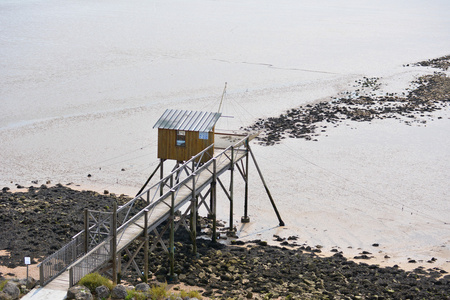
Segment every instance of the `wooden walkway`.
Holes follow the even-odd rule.
[[[36,289],[27,294],[23,299],[41,300],[42,299],[63,299],[61,291],[68,291],[70,283],[70,270],[76,266],[87,269],[89,273],[95,272],[102,267],[109,261],[111,256],[108,252],[110,240],[106,240],[73,263],[62,273],[42,288]],[[193,194],[198,193],[209,186],[213,180],[214,176],[218,177],[229,169],[249,153],[243,147],[240,149],[235,149],[215,150],[214,158],[209,161],[215,160],[215,175],[214,175],[213,164],[205,163],[206,168],[200,168],[198,172],[190,175],[195,182],[195,188],[193,193],[193,189],[186,185],[182,185],[177,191],[174,198],[174,209],[177,210],[192,200]],[[116,254],[123,251],[135,240],[142,236],[145,225],[145,214],[141,211],[135,215],[141,215],[126,226],[117,230],[117,241]],[[148,219],[147,223],[149,233],[169,217],[172,198],[166,195],[153,202],[156,204],[147,212]],[[106,259],[97,265],[90,262],[89,258],[101,252]],[[241,143],[237,148],[242,147]]]

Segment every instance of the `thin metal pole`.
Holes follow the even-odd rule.
[[[257,163],[254,155],[250,147],[250,145],[248,145],[248,149],[251,155],[256,168],[261,179],[267,194],[270,200],[274,210],[278,218],[279,222],[279,226],[285,226],[285,224],[282,220],[271,194],[268,188],[261,171]]]
[[[231,171],[230,180],[230,206],[229,225],[229,231],[233,231],[233,206],[234,182],[234,148],[232,145],[231,150],[231,160],[230,173]]]
[[[111,250],[112,266],[113,278],[112,278],[114,283],[117,283],[117,266],[116,262],[117,242],[117,202],[115,201],[114,200],[113,209],[112,224],[111,229],[112,235],[113,237],[111,243]]]
[[[212,238],[212,242],[216,242],[217,231],[216,216],[216,191],[217,179],[216,158],[214,158],[213,161],[213,179],[211,185],[211,195],[212,199],[211,204],[212,215],[213,227]]]
[[[89,235],[88,212],[88,209],[86,208],[84,211],[84,253],[85,255],[88,251]]]
[[[249,223],[250,221],[249,217],[248,216],[248,200],[249,172],[249,151],[248,146],[249,142],[248,137],[245,142],[245,143],[247,150],[245,157],[246,157],[245,164],[246,164],[245,169],[245,175],[244,179],[245,181],[244,200],[244,215],[241,219],[242,224],[243,223]]]

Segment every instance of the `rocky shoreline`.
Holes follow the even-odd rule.
[[[197,240],[198,254],[192,254],[192,244],[188,233],[181,227],[176,233],[176,244],[175,271],[178,275],[178,280],[184,284],[200,288],[204,297],[229,298],[271,298],[320,299],[449,299],[450,291],[450,277],[443,269],[419,267],[409,273],[397,267],[384,267],[348,260],[336,249],[327,257],[319,257],[320,249],[296,245],[294,236],[285,240],[275,236],[273,240],[281,242],[279,247],[267,245],[267,241],[254,240],[246,243],[231,237],[231,245],[212,243],[206,233],[211,225],[207,218],[201,218],[198,230],[202,233]],[[70,189],[61,185],[51,187],[30,188],[28,191],[11,193],[5,188],[0,194],[0,204],[2,208],[0,216],[2,229],[0,250],[9,250],[11,257],[1,257],[1,264],[13,267],[22,264],[23,257],[29,255],[36,263],[70,240],[71,236],[82,229],[82,212],[86,206],[92,209],[106,210],[114,201],[125,202],[127,198]],[[168,273],[168,254],[159,246],[150,255],[150,269],[153,282],[166,282]],[[121,275],[123,280],[132,284],[140,283],[140,279],[133,273]],[[143,263],[142,252],[137,258],[138,265]],[[0,274],[11,277],[15,274]]]
[[[443,72],[437,72],[433,74],[419,77],[416,81],[412,82],[408,90],[400,95],[395,93],[387,93],[383,95],[376,95],[380,87],[379,78],[375,77],[371,78],[365,77],[355,82],[353,91],[345,92],[343,96],[332,99],[327,102],[322,102],[312,105],[310,104],[292,109],[277,117],[271,117],[264,119],[260,119],[252,125],[244,129],[248,131],[258,131],[262,132],[257,138],[261,144],[269,146],[280,143],[283,138],[301,138],[307,140],[317,141],[319,136],[327,131],[328,127],[336,127],[348,120],[362,122],[369,122],[375,119],[382,119],[393,118],[408,125],[415,124],[426,124],[427,120],[433,117],[431,113],[444,108],[448,108],[450,100],[450,78]],[[450,64],[450,55],[439,58],[420,62],[413,65],[436,68],[446,72]]]
[[[3,188],[0,193],[0,229],[0,249],[9,252],[9,256],[0,256],[0,265],[12,268],[23,265],[24,256],[30,257],[32,262],[37,262],[58,250],[68,242],[76,234],[84,229],[84,220],[83,213],[84,209],[109,211],[113,206],[114,200],[120,205],[126,203],[130,199],[124,196],[104,195],[90,191],[77,191],[59,184],[53,187],[42,186],[25,188],[18,186],[23,192],[10,193],[8,188]]]

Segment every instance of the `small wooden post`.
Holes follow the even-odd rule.
[[[248,144],[249,142],[248,137],[245,142],[247,153],[246,151],[245,159],[246,157],[245,164],[246,164],[245,169],[245,175],[244,179],[245,183],[244,198],[244,215],[241,219],[242,224],[243,223],[249,223],[250,221],[249,217],[248,216],[248,189],[249,183],[248,185],[249,177],[249,153]]]
[[[42,262],[39,267],[40,279],[40,284],[42,288],[44,285],[44,265]]]
[[[122,269],[122,264],[121,262],[122,258],[122,254],[120,251],[117,255],[117,269],[118,273],[117,278],[117,283],[118,285],[121,281],[121,279],[122,273],[121,275]]]
[[[87,207],[84,211],[84,253],[85,255],[88,251],[89,241],[89,229],[88,214],[88,210]]]
[[[116,259],[117,245],[117,202],[115,201],[114,200],[113,209],[112,224],[111,229],[112,237],[110,251],[111,249],[112,269],[112,277],[113,283],[117,283],[117,263]]]

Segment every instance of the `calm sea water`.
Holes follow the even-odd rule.
[[[353,74],[378,75],[386,68],[450,53],[450,1],[297,1],[259,1],[154,0],[113,1],[1,0],[0,5],[0,129],[20,126],[47,119],[150,105],[160,105],[202,97],[218,97],[225,81],[232,82],[236,91],[261,90],[270,87],[288,87],[302,82],[315,81]]]

